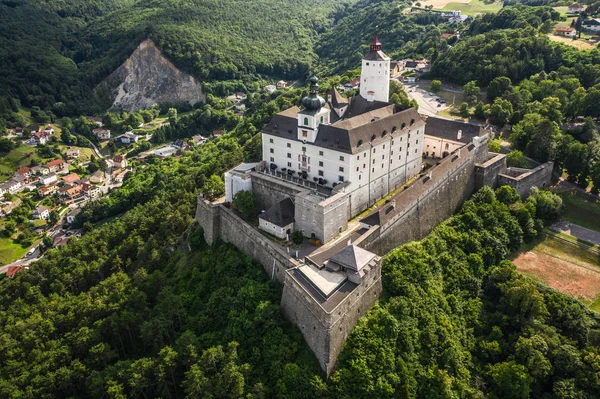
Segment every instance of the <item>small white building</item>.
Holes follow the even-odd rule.
[[[585,7],[578,3],[574,3],[567,7],[566,15],[567,14],[578,14],[585,10]]]
[[[134,143],[138,142],[139,138],[139,136],[130,131],[131,132],[126,132],[126,133],[115,138],[115,141],[120,141],[125,144]]]
[[[80,150],[75,148],[70,148],[69,150],[68,148],[66,155],[68,159],[72,159],[73,160],[79,158],[80,154]]]
[[[111,134],[110,130],[101,128],[95,128],[94,130],[93,128],[93,133],[97,136],[99,140],[109,140],[111,135]]]
[[[39,179],[39,183],[42,185],[48,185],[54,183],[58,181],[57,176],[55,173],[51,173],[40,177]]]
[[[289,197],[275,204],[270,208],[259,216],[259,228],[264,231],[281,239],[289,238],[294,228],[294,222],[295,208],[292,201]]]
[[[178,150],[177,148],[170,146],[166,147],[164,147],[156,150],[155,149],[154,154],[160,158],[164,158],[172,156],[176,154]]]
[[[32,217],[33,216],[34,219],[38,219],[47,220],[49,217],[50,213],[48,208],[44,206],[39,206],[34,209]]]
[[[66,217],[66,220],[68,224],[72,224],[74,221],[76,217],[80,212],[81,211],[80,208],[75,208],[68,213]]]
[[[586,20],[582,22],[582,27],[585,29],[593,31],[600,31],[600,20],[599,18],[596,18],[592,19]]]
[[[270,94],[274,93],[277,89],[278,88],[274,85],[268,85],[264,87],[265,91],[266,91]]]

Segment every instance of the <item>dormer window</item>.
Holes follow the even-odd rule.
[[[404,129],[406,127],[406,123],[404,123],[401,125],[401,129]]]
[[[381,135],[383,137],[387,135],[387,131],[385,130],[384,130]]]
[[[360,147],[363,143],[363,141],[362,140],[358,140],[357,147]]]
[[[411,127],[414,123],[416,121],[413,119],[411,119],[410,123]]]
[[[395,127],[394,125],[391,130],[392,133],[394,133],[397,129],[396,125]]]
[[[372,135],[371,140],[372,141],[376,139],[376,135]]]

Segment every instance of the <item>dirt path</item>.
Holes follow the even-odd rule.
[[[577,225],[566,221],[560,220],[552,225],[551,228],[562,233],[575,237],[579,239],[595,245],[600,245],[600,233]]]

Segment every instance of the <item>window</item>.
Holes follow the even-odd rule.
[[[319,151],[319,156],[323,156],[324,155],[323,151]]]
[[[415,149],[415,153],[417,153],[417,150],[419,149]]]
[[[375,159],[373,159],[372,161],[373,165],[375,163]]]
[[[274,149],[272,148],[270,148],[270,153],[274,153]]]
[[[382,170],[384,168],[384,164],[382,162]]]
[[[270,157],[270,162],[274,162],[274,157]]]
[[[359,175],[359,180],[361,180],[362,176],[363,175]]]
[[[291,153],[287,153],[287,158],[291,158]]]
[[[392,150],[390,155],[393,155],[394,153]]]
[[[287,143],[287,148],[291,148],[291,143]]]
[[[303,138],[307,138],[308,136],[308,132],[304,130],[302,132],[302,136]]]
[[[392,140],[391,143],[392,147],[394,144],[394,140]]]
[[[363,141],[362,140],[358,140],[357,145],[357,147],[360,147],[363,143]]]
[[[270,143],[273,143],[273,139],[271,137],[269,140]]]
[[[339,172],[344,172],[344,167],[339,167]]]
[[[344,182],[344,176],[340,176],[342,175],[338,176],[338,181],[340,182]]]
[[[339,159],[340,161],[344,161],[344,156],[340,156]]]
[[[288,168],[291,167],[292,167],[292,166],[291,162],[288,162],[287,164]]]
[[[448,150],[449,149],[449,145],[447,142],[445,145],[445,149]]]
[[[399,155],[398,159],[401,160],[401,155]]]
[[[386,148],[384,143],[383,148],[384,150]]]
[[[306,147],[302,147],[302,151],[305,152],[306,152]]]
[[[369,66],[369,62],[366,62],[366,66]]]
[[[414,123],[416,121],[413,119],[411,119],[410,123],[411,127]]]
[[[324,176],[324,172],[321,170],[319,170],[318,173],[319,176]]]
[[[320,116],[320,123],[323,123],[324,121],[324,117],[322,116]]]
[[[375,168],[372,168],[372,173],[376,172],[375,171]]]
[[[382,160],[386,159],[385,158],[385,154],[383,155],[382,156]]]
[[[418,144],[419,140],[416,140],[415,144]]]
[[[363,164],[363,170],[366,166],[366,164]]]
[[[356,167],[356,171],[358,172],[359,171],[359,167]]]
[[[391,130],[392,133],[396,131],[397,129],[396,125],[395,127],[394,125]]]
[[[360,155],[357,155],[357,159],[356,157],[357,161],[360,160]]]
[[[308,119],[306,116],[303,121],[303,125],[308,126]]]
[[[376,152],[376,148],[373,148],[373,151],[371,152],[375,153]]]
[[[322,167],[323,167],[323,161],[319,161],[319,166]]]

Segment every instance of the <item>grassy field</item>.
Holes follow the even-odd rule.
[[[462,14],[470,16],[474,16],[480,14],[488,12],[495,12],[499,11],[502,7],[502,2],[495,2],[487,4],[480,0],[473,0],[467,3],[455,2],[447,3],[441,10],[448,11],[459,10]]]
[[[86,162],[90,161],[92,155],[95,155],[94,151],[92,148],[80,147],[72,146],[72,148],[75,148],[80,150],[80,155],[78,159],[80,163]],[[65,145],[59,145],[58,149],[59,148],[61,152],[61,154],[66,155],[66,153],[69,147]]]
[[[35,159],[40,164],[48,161],[50,159],[43,159],[38,156],[35,147],[31,147],[22,145],[12,150],[9,154],[0,154],[0,179],[4,180],[11,177],[18,168],[30,165],[31,160]]]
[[[580,50],[589,50],[597,47],[597,43],[591,43],[586,40],[580,39],[574,40],[570,38],[562,36],[558,36],[551,33],[547,35],[551,40],[569,45],[574,47]]]
[[[600,311],[600,260],[598,255],[570,242],[554,237],[544,235],[532,244],[523,246],[522,250],[514,254],[512,259],[519,271],[555,289],[573,296],[583,301],[593,310]]]
[[[562,198],[565,205],[565,211],[562,219],[567,221],[595,231],[600,231],[600,200],[596,200],[586,195],[575,190],[569,190],[556,193]]]
[[[24,248],[19,244],[13,243],[12,239],[8,238],[0,238],[0,264],[4,265],[11,263],[15,261],[24,255],[28,248]]]

